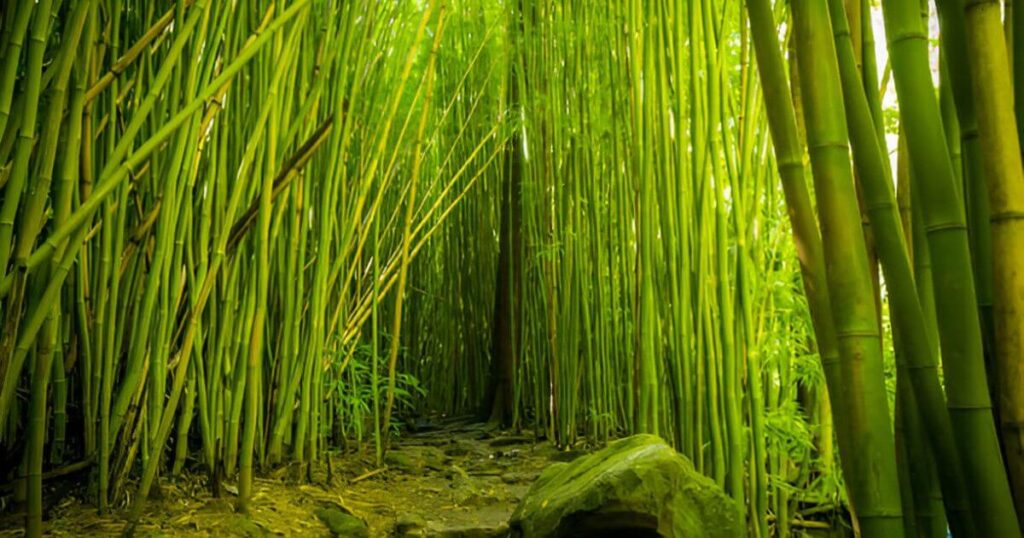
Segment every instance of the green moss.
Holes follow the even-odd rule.
[[[696,471],[689,461],[654,435],[636,435],[610,444],[605,449],[568,463],[553,464],[543,472],[512,516],[510,527],[514,536],[531,537],[558,537],[590,532],[617,532],[638,536],[729,538],[743,535],[742,520],[734,503],[716,484]]]
[[[315,515],[328,527],[334,536],[360,538],[369,536],[366,523],[357,517],[347,514],[335,508],[326,507],[328,508],[319,508],[314,511]]]

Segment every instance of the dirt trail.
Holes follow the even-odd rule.
[[[490,429],[483,425],[455,422],[446,424],[420,423],[416,433],[406,433],[387,454],[384,467],[377,468],[371,456],[348,454],[331,456],[333,475],[328,479],[326,465],[317,466],[312,483],[298,483],[287,478],[288,468],[255,479],[251,513],[247,516],[234,513],[234,483],[224,484],[229,493],[222,498],[211,498],[204,475],[185,473],[176,480],[165,480],[136,529],[136,536],[328,536],[332,534],[316,514],[316,510],[326,507],[350,512],[368,523],[370,536],[394,536],[397,523],[420,529],[421,536],[480,537],[501,535],[509,516],[540,471],[554,460],[570,459],[575,453],[560,452],[544,441],[534,442],[532,437]],[[53,536],[106,536],[120,534],[125,528],[124,512],[99,518],[93,505],[82,501],[83,491],[70,487],[65,494],[56,496],[46,517],[46,530]],[[0,536],[20,536],[20,517],[7,513],[0,521]]]

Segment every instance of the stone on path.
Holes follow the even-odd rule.
[[[567,463],[555,463],[545,469],[512,515],[510,522],[510,535],[523,538],[558,538],[578,536],[615,536],[685,538],[730,538],[743,536],[744,528],[739,511],[732,500],[711,480],[696,471],[690,461],[671,448],[660,438],[650,435],[636,435],[611,443],[602,450]]]
[[[369,533],[367,525],[364,521],[335,507],[321,507],[314,511],[315,515],[324,523],[334,536],[349,538],[361,538],[368,537]]]

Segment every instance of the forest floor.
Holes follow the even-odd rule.
[[[330,477],[326,466],[320,465],[309,482],[290,479],[288,467],[254,479],[254,491],[249,515],[236,514],[234,508],[236,490],[232,482],[223,484],[228,493],[218,499],[211,496],[205,475],[184,472],[178,479],[166,479],[152,496],[134,534],[138,536],[328,536],[332,534],[316,515],[317,509],[330,508],[349,513],[367,522],[370,536],[401,536],[400,526],[414,531],[413,535],[473,538],[504,535],[509,517],[538,474],[553,461],[568,461],[583,452],[579,450],[561,451],[545,441],[534,441],[533,436],[499,430],[466,421],[423,422],[399,439],[385,457],[385,466],[376,467],[373,456],[354,453],[332,455]],[[82,489],[72,487],[53,494],[45,517],[47,533],[54,536],[98,536],[121,535],[126,525],[124,511],[101,518],[92,503],[84,501]],[[21,535],[21,518],[9,513],[0,519],[0,537]]]

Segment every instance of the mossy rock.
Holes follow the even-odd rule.
[[[364,521],[339,509],[332,507],[324,507],[315,509],[314,513],[325,525],[331,531],[332,535],[341,537],[362,538],[369,536],[368,528]]]
[[[421,446],[412,448],[408,447],[401,450],[389,451],[384,458],[384,463],[391,468],[407,474],[420,474],[427,469],[438,471],[443,471],[447,469],[447,463],[450,459],[441,449],[429,446]]]
[[[425,468],[436,471],[446,471],[451,460],[440,448],[429,446],[423,446],[418,451],[418,455],[420,460]]]
[[[660,438],[650,435],[636,435],[612,443],[602,450],[567,463],[552,464],[539,477],[512,515],[510,522],[511,535],[526,538],[559,538],[577,536],[621,536],[679,538],[730,538],[744,536],[743,523],[737,506],[714,482],[696,471],[690,461],[671,448]]]
[[[389,451],[384,458],[384,462],[388,467],[410,474],[418,474],[422,473],[425,466],[424,462],[419,458],[412,454],[396,451]]]

